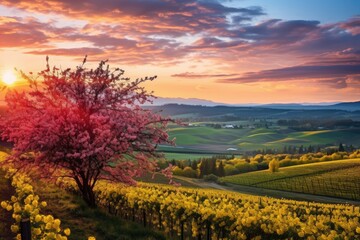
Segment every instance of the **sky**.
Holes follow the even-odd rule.
[[[157,75],[157,80],[145,84],[147,89],[160,97],[200,98],[225,103],[310,103],[352,101],[360,101],[360,0],[304,0],[300,1],[278,0],[95,0],[82,1],[62,0],[1,0],[0,5],[0,78],[6,72],[15,68],[28,72],[37,72],[43,70],[46,64],[45,57],[49,56],[51,65],[74,68],[81,63],[84,56],[88,55],[88,68],[94,67],[101,60],[109,59],[110,67],[119,67],[125,70],[126,76],[133,78]],[[21,88],[26,83],[19,79],[12,88]]]

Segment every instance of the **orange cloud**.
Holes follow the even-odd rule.
[[[239,92],[245,86],[253,85],[259,93],[267,83],[281,82],[283,87],[288,80],[297,85],[306,84],[342,91],[360,90],[358,82],[360,55],[360,43],[359,16],[342,22],[321,25],[320,21],[268,19],[255,23],[254,19],[265,14],[261,7],[231,7],[222,1],[174,0],[130,0],[82,1],[59,0],[53,1],[27,0],[19,1],[3,0],[0,5],[13,8],[22,12],[15,17],[7,16],[0,17],[0,50],[13,49],[27,57],[32,56],[37,59],[41,55],[61,56],[72,61],[87,55],[94,55],[93,61],[105,59],[124,65],[134,65],[138,71],[142,71],[144,65],[150,66],[164,75],[166,87],[160,86],[163,94],[172,94],[177,89],[184,90],[182,94],[194,94],[183,89],[194,89],[196,79],[200,79],[208,92],[212,88],[216,90]],[[179,87],[188,78],[189,85]],[[189,72],[189,67],[196,64]],[[227,97],[226,91],[221,96]]]

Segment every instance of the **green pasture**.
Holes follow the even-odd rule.
[[[217,129],[209,127],[175,127],[169,129],[170,138],[176,138],[176,145],[187,147],[212,146],[237,145],[240,150],[247,151],[270,148],[271,149],[281,149],[286,145],[300,146],[301,145],[307,146],[312,145],[333,145],[337,146],[340,142],[349,145],[360,145],[360,128],[348,129],[325,130],[311,131],[296,131],[288,129],[268,129],[264,128],[252,129],[247,128],[241,129]]]
[[[165,159],[170,160],[189,160],[196,160],[202,158],[209,158],[213,156],[215,154],[201,154],[185,153],[181,153],[165,152],[164,155]]]
[[[146,174],[136,179],[138,182],[142,182],[160,184],[164,184],[168,185],[169,183],[169,179],[163,175],[158,173],[157,173],[153,175],[151,174]],[[191,182],[191,179],[184,178],[176,176],[173,176],[173,181],[180,184],[184,187],[191,187],[196,188],[199,186]]]

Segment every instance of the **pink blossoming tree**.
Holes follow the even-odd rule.
[[[130,184],[134,182],[133,178],[147,171],[155,171],[157,167],[153,159],[157,155],[155,151],[158,144],[163,143],[171,143],[166,132],[166,127],[170,120],[140,107],[141,104],[148,102],[152,96],[140,84],[147,81],[151,81],[157,77],[141,78],[134,81],[123,77],[124,71],[120,69],[111,70],[104,60],[96,69],[88,69],[84,67],[86,57],[83,64],[74,69],[63,70],[55,68],[50,69],[47,58],[47,68],[35,77],[31,74],[22,76],[30,83],[28,90],[21,92],[14,90],[7,93],[6,98],[9,113],[1,120],[1,133],[2,138],[14,143],[13,156],[7,160],[20,168],[34,168],[46,175],[50,175],[65,169],[67,174],[75,180],[84,200],[92,207],[96,206],[93,189],[98,179],[105,179],[119,181]]]

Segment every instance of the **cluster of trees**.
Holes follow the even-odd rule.
[[[212,127],[216,129],[225,128],[226,125],[232,125],[233,127],[233,129],[254,128],[270,128],[268,127],[272,125],[272,122],[269,122],[265,119],[257,119],[259,120],[253,119],[249,119],[250,124],[246,124],[242,125],[241,124],[237,124],[211,123],[206,123],[205,126]]]
[[[299,154],[260,154],[250,157],[245,156],[240,158],[221,156],[215,156],[211,158],[205,158],[198,160],[172,160],[172,164],[177,166],[173,170],[174,175],[176,175],[194,178],[206,178],[206,176],[212,175],[220,177],[255,171],[268,169],[272,172],[278,171],[280,167],[290,166],[310,163],[345,159],[354,158],[360,158],[360,149],[351,153],[340,151],[342,152],[337,151],[333,153],[329,154],[323,152]]]
[[[288,145],[290,146],[285,145],[283,148],[281,153],[292,154],[299,154],[310,153],[321,152],[321,147],[319,146],[313,147],[315,146],[310,145],[307,147],[302,145],[299,147]]]
[[[339,147],[330,146],[318,145],[314,146],[312,145],[306,146],[302,145],[300,146],[290,145],[286,145],[281,149],[264,149],[248,152],[246,152],[247,155],[266,154],[298,154],[315,153],[322,152],[328,155],[329,155],[336,152],[348,152],[350,153],[355,151],[356,149],[357,148],[352,145],[344,145],[344,144],[340,142],[338,146]]]
[[[194,178],[205,178],[203,177],[211,174],[216,176],[221,177],[225,176],[225,162],[235,157],[232,155],[218,155],[208,158],[203,158],[196,160],[172,160],[171,163],[174,166],[173,173],[175,175]],[[166,166],[166,164],[163,160],[158,166]]]
[[[332,119],[328,120],[318,119],[294,120],[286,120],[282,119],[277,121],[277,124],[281,126],[287,126],[292,129],[300,131],[305,131],[323,129],[330,129],[343,128],[360,127],[360,121],[355,121],[351,119]]]
[[[270,172],[275,172],[279,171],[279,169],[280,165],[278,160],[276,159],[274,159],[270,161],[269,164],[269,168]]]
[[[222,160],[218,161],[218,165],[216,159],[212,158],[209,159],[204,159],[200,162],[199,171],[199,177],[202,178],[207,175],[213,174],[220,177],[226,176],[225,175],[224,165]]]

